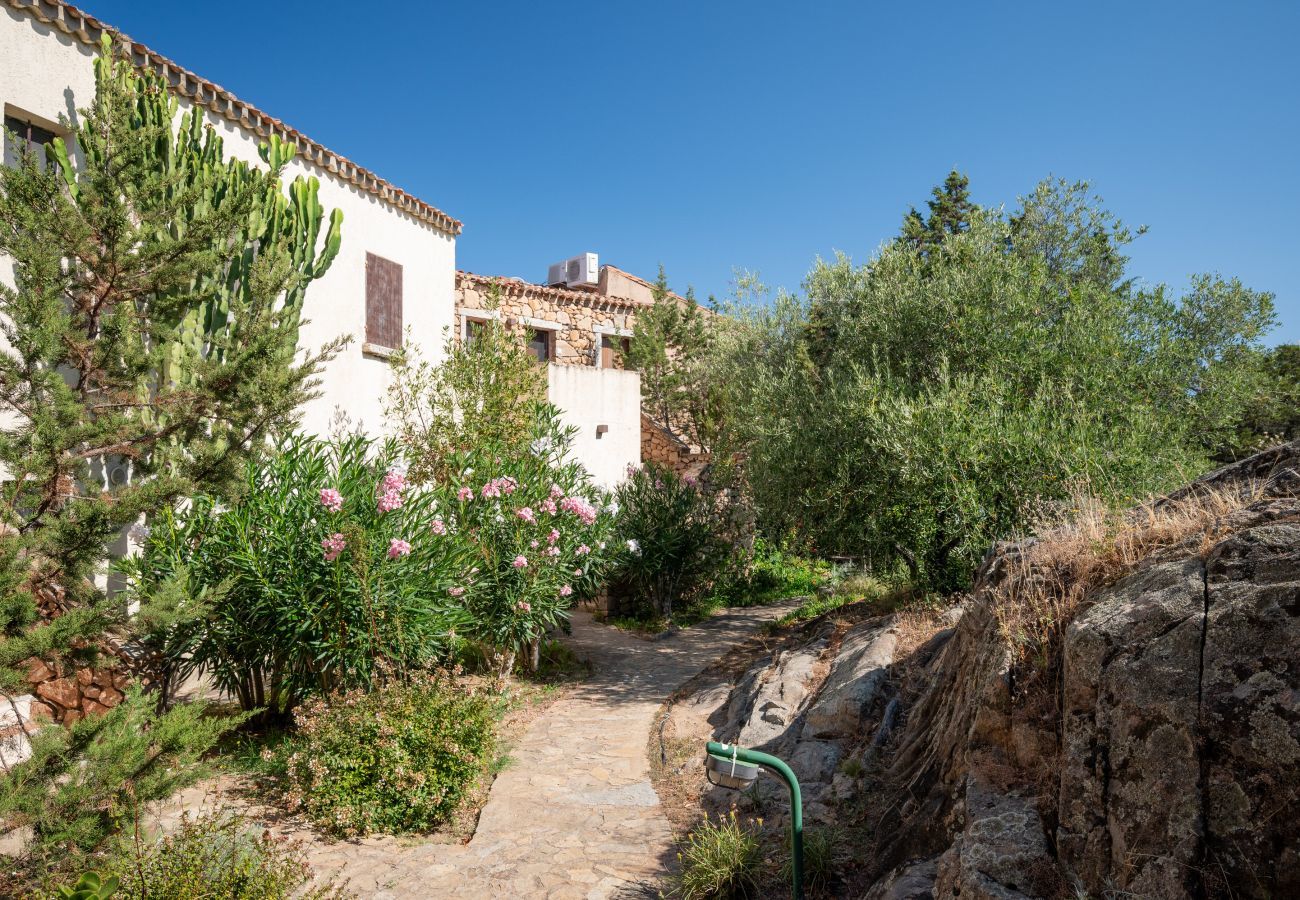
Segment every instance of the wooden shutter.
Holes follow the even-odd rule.
[[[614,368],[615,360],[614,346],[612,338],[608,336],[602,336],[601,345],[601,368]]]
[[[368,252],[366,258],[366,343],[388,348],[399,348],[402,343],[403,270],[400,264]]]

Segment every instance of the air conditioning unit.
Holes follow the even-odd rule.
[[[592,288],[599,285],[599,270],[598,255],[594,253],[585,253],[549,266],[547,283],[551,286],[565,286],[571,288]]]

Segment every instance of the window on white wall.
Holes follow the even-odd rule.
[[[5,132],[4,160],[6,165],[16,166],[23,152],[29,152],[35,155],[40,165],[44,166],[45,160],[44,145],[51,143],[58,134],[53,129],[42,124],[32,116],[10,107],[6,107],[3,124]]]
[[[372,253],[366,253],[366,343],[378,348],[395,349],[400,348],[402,341],[403,317],[403,271],[401,265]]]

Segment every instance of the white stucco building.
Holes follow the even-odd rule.
[[[436,360],[456,320],[456,241],[463,223],[324,147],[275,118],[142,45],[131,44],[135,64],[160,74],[179,99],[181,113],[196,107],[224,139],[226,153],[259,165],[258,144],[274,134],[297,147],[298,153],[285,172],[286,181],[300,175],[318,178],[322,205],[343,210],[341,251],[326,275],[308,288],[299,345],[310,350],[347,333],[354,342],[328,365],[322,375],[322,395],[304,410],[303,428],[313,433],[329,434],[340,416],[372,434],[384,431],[381,401],[390,381],[389,353],[407,333],[426,359]],[[0,101],[7,126],[38,142],[65,133],[94,95],[93,61],[101,34],[112,27],[59,0],[0,0]],[[554,371],[568,367],[551,359],[549,377],[552,400],[563,409],[565,420],[580,430],[574,452],[603,484],[613,484],[627,465],[640,459],[639,389],[635,373],[588,367],[581,373]],[[12,267],[0,261],[0,277],[12,285]]]

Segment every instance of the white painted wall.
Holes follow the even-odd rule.
[[[598,484],[610,488],[626,477],[626,467],[640,463],[640,376],[636,371],[597,368],[587,366],[551,364],[548,368],[548,395],[551,402],[560,408],[562,422],[577,429],[572,451],[573,457],[584,465]],[[608,432],[597,434],[599,425],[608,425]]]
[[[402,211],[299,157],[285,168],[286,183],[298,175],[317,177],[321,183],[320,198],[326,210],[343,209],[342,249],[327,274],[308,288],[299,348],[312,350],[345,333],[355,339],[322,373],[321,396],[303,409],[303,430],[328,435],[336,409],[372,434],[383,432],[381,400],[391,382],[388,360],[362,352],[365,326],[365,255],[369,251],[403,265],[403,322],[427,359],[437,359],[454,315],[455,237]],[[86,106],[94,98],[93,51],[81,43],[7,7],[0,7],[0,105],[51,123],[75,118],[77,106]],[[260,137],[205,109],[205,118],[224,138],[226,155],[261,164],[256,151]],[[0,279],[13,285],[12,266],[0,257]],[[183,98],[180,113],[190,108]],[[291,119],[291,110],[277,111]]]

